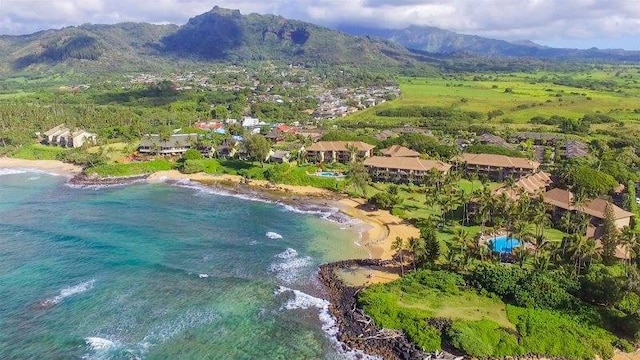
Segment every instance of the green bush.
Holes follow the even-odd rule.
[[[379,192],[369,198],[368,202],[376,206],[381,209],[389,210],[400,203],[401,201],[400,197],[386,192]]]
[[[85,170],[85,173],[91,175],[93,174],[101,176],[129,176],[153,173],[160,171],[171,170],[174,164],[167,160],[161,159],[163,160],[156,160],[144,162],[136,162],[121,164],[105,164],[92,167]]]
[[[482,320],[480,321],[454,322],[448,332],[449,337],[453,346],[469,355],[478,357],[501,356],[511,356],[524,355],[523,349],[519,346],[517,337],[506,329],[502,328],[496,323],[490,320]]]
[[[185,174],[192,174],[202,172],[204,172],[205,168],[201,161],[197,160],[185,160],[180,169],[181,172]]]
[[[201,153],[198,150],[194,149],[189,149],[183,154],[182,159],[182,160],[186,161],[187,160],[200,160],[203,158]]]

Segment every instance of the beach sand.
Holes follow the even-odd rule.
[[[82,167],[55,160],[30,160],[2,157],[4,158],[0,158],[0,168],[25,169],[30,169],[42,171],[54,174],[72,177],[82,172]]]
[[[398,237],[402,237],[405,241],[410,237],[420,237],[419,229],[400,218],[391,214],[389,211],[369,208],[365,199],[347,198],[339,201],[341,211],[350,216],[362,220],[373,227],[364,233],[360,244],[368,248],[373,258],[379,258],[384,260],[391,259],[395,253],[391,249],[393,241]]]

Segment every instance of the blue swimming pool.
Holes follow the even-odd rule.
[[[513,251],[513,249],[518,247],[522,245],[521,241],[515,238],[512,238],[504,235],[494,238],[490,239],[489,243],[491,248],[494,252],[503,253],[509,253]]]
[[[316,173],[317,176],[326,177],[339,178],[343,178],[346,176],[343,174],[338,172],[322,171],[324,172],[320,172]]]

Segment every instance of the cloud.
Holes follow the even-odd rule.
[[[584,42],[591,39],[595,42],[619,38],[632,38],[640,33],[640,1],[617,0],[375,0],[219,0],[216,4],[222,7],[237,8],[244,13],[271,13],[327,25],[357,25],[374,27],[401,28],[411,25],[429,25],[460,32],[505,39],[530,39],[545,42]],[[115,0],[0,0],[0,33],[19,34],[50,28],[54,28],[85,23],[113,23],[127,21],[142,21],[156,23],[184,23],[191,17],[209,10],[214,6],[210,0],[165,0],[143,1]]]

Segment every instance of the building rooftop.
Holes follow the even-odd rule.
[[[487,154],[478,154],[464,153],[456,158],[456,161],[462,162],[473,165],[488,166],[506,168],[519,168],[536,170],[540,165],[540,163],[523,158],[510,157],[505,155]]]
[[[388,148],[380,150],[381,154],[388,157],[419,157],[420,153],[400,145],[394,145]]]
[[[370,167],[404,170],[423,171],[428,171],[434,168],[442,172],[448,172],[453,165],[434,160],[427,160],[414,157],[394,157],[374,156],[364,161],[364,165]]]
[[[313,144],[306,149],[309,151],[348,151],[348,148],[352,146],[361,151],[369,151],[375,148],[375,146],[359,141],[320,141]]]
[[[634,216],[636,215],[623,209],[610,202],[600,198],[588,200],[584,202],[584,205],[574,205],[574,195],[570,191],[558,188],[554,188],[544,194],[544,201],[547,203],[565,210],[576,211],[582,212],[600,219],[604,219],[607,206],[610,206],[613,212],[614,219],[620,219]]]

